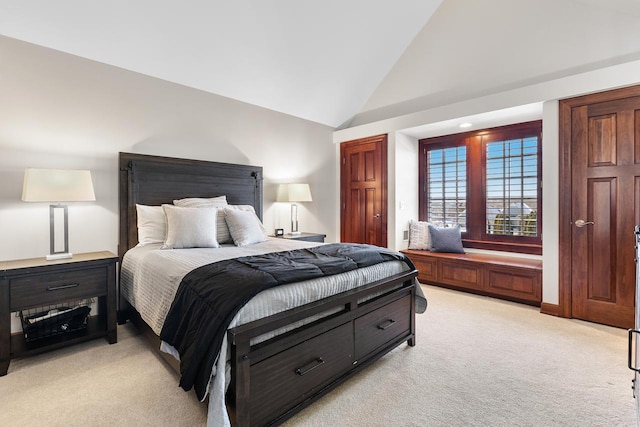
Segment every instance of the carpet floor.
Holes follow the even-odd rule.
[[[286,422],[285,427],[313,426],[636,426],[635,404],[630,386],[632,375],[626,366],[627,335],[625,330],[574,320],[563,319],[540,314],[538,308],[427,286],[423,286],[430,304],[425,314],[417,316],[416,346],[411,348],[403,344],[332,392]],[[206,407],[191,393],[185,393],[177,385],[177,377],[149,348],[134,326],[129,324],[118,327],[118,344],[110,345],[101,339],[32,357],[12,360],[8,375],[0,378],[0,426],[200,426],[206,423]]]

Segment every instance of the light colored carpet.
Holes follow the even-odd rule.
[[[177,384],[178,378],[150,348],[132,324],[118,326],[118,343],[110,345],[103,338],[28,358],[12,360],[7,375],[0,378],[0,426],[203,426],[206,422],[206,407],[200,403],[194,393],[185,393]]]
[[[425,314],[417,316],[417,345],[411,349],[404,344],[284,424],[288,427],[306,426],[635,426],[635,403],[630,389],[632,374],[626,367],[626,331],[581,321],[562,319],[540,314],[537,308],[426,286],[429,308]],[[119,343],[110,346],[102,339],[35,357],[11,361],[8,375],[0,378],[0,426],[120,425],[127,426],[195,426],[205,424],[206,410],[193,394],[182,392],[173,373],[149,350],[132,325],[119,326]]]

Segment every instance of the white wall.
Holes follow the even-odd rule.
[[[277,227],[290,229],[290,213],[288,205],[274,203],[278,182],[309,182],[314,202],[299,204],[300,230],[327,233],[327,241],[336,241],[338,237],[334,219],[337,203],[335,195],[336,163],[331,128],[247,104],[5,37],[0,37],[0,185],[0,260],[45,256],[49,252],[48,208],[46,203],[28,203],[20,201],[24,168],[79,168],[92,170],[97,202],[72,203],[69,208],[70,248],[72,252],[107,250],[116,252],[118,231],[117,157],[119,151],[264,166],[264,223],[269,231]]]
[[[543,290],[542,301],[552,304],[558,304],[559,300],[559,215],[560,193],[559,189],[560,183],[559,169],[560,165],[559,132],[559,104],[556,99],[543,103],[543,145],[542,149],[543,157],[542,171],[543,181],[543,211],[542,215],[543,227],[542,231],[543,245]]]
[[[396,250],[408,249],[408,239],[404,240],[404,232],[409,230],[409,220],[417,219],[419,190],[418,189],[418,139],[398,132],[392,134],[395,144],[389,149],[394,151],[393,155],[389,154],[390,158],[394,157],[394,164],[395,174],[390,179],[390,188],[394,188],[389,197],[390,202],[389,211],[389,229],[395,233],[389,236],[389,247]],[[392,211],[394,216],[394,221],[390,220]]]

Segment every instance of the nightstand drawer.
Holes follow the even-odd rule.
[[[325,234],[312,233],[306,232],[301,232],[297,234],[287,234],[280,236],[276,236],[276,237],[285,239],[294,240],[314,242],[318,242],[323,243],[326,236]]]
[[[95,297],[105,295],[107,291],[107,273],[105,268],[93,268],[89,269],[48,274],[37,274],[26,277],[15,278],[10,281],[11,295],[10,310],[23,309],[29,307],[41,306],[67,300],[78,298]]]
[[[296,239],[297,240],[313,242],[319,242],[323,243],[325,238],[325,234],[316,234],[318,235],[314,235],[302,236]]]

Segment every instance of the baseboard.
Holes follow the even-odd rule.
[[[559,316],[559,305],[555,304],[548,303],[542,302],[540,306],[540,313],[555,316]]]

